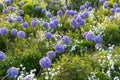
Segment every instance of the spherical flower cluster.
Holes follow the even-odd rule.
[[[88,33],[85,38],[88,42],[90,42],[94,40],[95,36],[93,33]]]
[[[89,32],[84,32],[83,37],[84,38],[86,39],[87,34],[89,34]]]
[[[82,18],[88,17],[88,12],[86,11],[84,11],[81,15]]]
[[[88,8],[89,4],[88,0],[87,2],[85,2],[84,6],[86,7],[84,8]]]
[[[21,31],[17,32],[17,34],[18,38],[23,40],[24,39],[26,34],[25,33],[24,31]]]
[[[57,45],[56,43],[55,50],[57,53],[63,53],[64,51],[65,50],[63,45],[58,43]]]
[[[4,14],[8,13],[7,12],[7,9],[3,9],[2,12]]]
[[[102,41],[102,37],[100,36],[96,36],[94,39],[95,43],[101,43]]]
[[[16,19],[17,22],[22,22],[23,20],[21,16],[17,16]]]
[[[4,60],[5,57],[5,53],[1,51],[0,52],[0,60]]]
[[[78,22],[74,19],[73,18],[70,22],[71,26],[75,29],[79,27],[79,26]]]
[[[116,8],[116,12],[120,13],[118,12],[120,12],[120,8]]]
[[[22,27],[25,28],[29,27],[28,26],[28,22],[24,22],[23,24],[22,22]]]
[[[18,69],[14,67],[9,68],[7,71],[7,75],[8,73],[9,78],[16,78],[18,75]]]
[[[92,7],[89,7],[88,10],[91,11],[92,11]]]
[[[110,11],[111,14],[115,14],[115,9],[113,8],[111,8]]]
[[[14,7],[13,6],[9,6],[8,9],[10,11],[14,11]]]
[[[117,2],[116,4],[115,2],[113,5],[113,8],[117,8],[118,6]]]
[[[49,32],[45,33],[46,40],[47,39],[52,39],[52,33],[50,32]]]
[[[58,21],[57,17],[54,17],[52,18],[50,24],[52,22],[56,25],[52,28],[56,28],[54,27],[58,26],[59,21]],[[52,27],[51,25],[50,28]]]
[[[63,43],[68,45],[69,43],[70,45],[70,38],[67,36],[63,36],[62,41]]]
[[[85,20],[80,16],[76,16],[78,17],[76,19],[78,23],[82,26],[85,24]]]
[[[49,18],[53,17],[51,16],[53,15],[49,12],[46,12],[46,16]]]
[[[100,44],[96,44],[95,47],[95,49],[100,50],[102,47],[102,45]]]
[[[23,4],[24,6],[24,2],[22,0],[19,4],[22,6]]]
[[[31,22],[31,26],[34,27],[38,26],[38,20],[34,18],[33,18]]]
[[[71,15],[71,11],[70,10],[66,10],[65,14],[67,15]]]
[[[49,25],[49,23],[45,22],[41,25],[45,28],[47,28]]]
[[[23,14],[23,10],[19,10],[18,12],[21,16]]]
[[[13,19],[9,17],[8,19],[7,17],[7,21],[10,23],[14,22],[13,21]]]
[[[40,11],[44,14],[46,14],[46,9],[42,9],[42,11]]]
[[[39,60],[39,65],[40,63],[41,68],[50,68],[51,64],[51,60],[47,57],[43,57],[43,58]]]
[[[56,55],[54,51],[48,51],[46,55],[49,59],[53,60],[54,59]]]
[[[35,8],[36,11],[40,10],[40,8],[41,7],[37,6]]]
[[[58,1],[54,0],[53,3],[55,5],[58,3],[56,2]]]
[[[99,0],[99,3],[103,3],[105,1],[103,0]]]
[[[104,8],[108,8],[108,1],[105,1],[103,5]]]
[[[62,10],[58,10],[60,11],[57,11],[57,15],[62,16],[63,13]]]
[[[0,35],[4,35],[8,33],[8,29],[5,27],[1,28],[0,29]]]
[[[51,29],[52,28],[56,28],[56,23],[55,25],[54,21],[50,21],[49,25]]]
[[[80,5],[80,10],[85,10],[85,6],[83,4],[81,7]]]
[[[3,2],[8,5],[12,4],[11,3],[11,0],[4,0]]]
[[[12,36],[16,36],[18,31],[17,29],[12,29],[10,33],[11,33]]]

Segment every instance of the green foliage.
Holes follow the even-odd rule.
[[[98,66],[97,62],[92,60],[91,60],[90,56],[86,56],[82,57],[76,56],[64,55],[62,56],[61,56],[60,60],[54,63],[53,66],[54,70],[57,66],[61,66],[60,73],[57,74],[56,77],[57,80],[87,80],[88,76],[90,76],[92,71],[97,69],[99,67],[95,67]]]

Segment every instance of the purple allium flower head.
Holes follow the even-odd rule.
[[[87,34],[89,34],[89,32],[84,32],[83,37],[84,38],[86,39]]]
[[[73,19],[77,19],[78,15],[74,15],[73,17],[75,18]]]
[[[4,60],[5,57],[5,53],[1,51],[0,52],[0,60]]]
[[[8,73],[9,78],[16,78],[18,75],[18,69],[14,67],[9,68],[7,71],[7,75]]]
[[[51,29],[52,28],[56,28],[56,23],[55,25],[54,21],[50,21],[49,25]]]
[[[23,14],[23,10],[19,10],[18,12],[21,16]]]
[[[102,42],[102,37],[100,36],[96,36],[94,39],[95,43],[99,43]]]
[[[56,2],[58,1],[54,0],[53,3],[55,5],[58,3]]]
[[[103,5],[104,8],[108,8],[108,1],[105,1]]]
[[[45,33],[46,40],[47,39],[52,39],[52,33],[50,32],[49,32]]]
[[[1,28],[0,29],[0,35],[4,35],[8,33],[8,29],[5,27]]]
[[[49,18],[53,17],[51,16],[53,15],[49,12],[46,12],[46,16]]]
[[[17,32],[17,34],[18,38],[23,40],[24,39],[26,34],[25,33],[24,31],[21,31]]]
[[[28,26],[28,22],[24,22],[23,24],[22,22],[22,27],[25,28],[29,27]]]
[[[41,7],[37,6],[35,8],[36,11],[40,10],[40,8]]]
[[[44,14],[46,14],[46,9],[42,9],[42,11],[40,11]]]
[[[85,20],[81,18],[83,17],[79,16],[78,16],[76,20],[77,20],[77,21],[80,25],[84,25],[85,24]]]
[[[115,14],[115,9],[113,8],[111,8],[110,11],[111,14]]]
[[[47,28],[49,25],[49,23],[45,22],[41,25],[45,28]]]
[[[40,63],[41,68],[50,68],[51,64],[51,60],[47,57],[43,57],[43,58],[39,60],[39,65]]]
[[[10,33],[11,33],[12,36],[16,36],[18,31],[17,29],[12,29]]]
[[[38,20],[35,18],[33,18],[31,22],[31,26],[34,27],[38,26]]]
[[[62,41],[63,43],[68,45],[69,43],[70,45],[70,38],[67,36],[63,36]]]
[[[23,20],[21,16],[17,16],[16,19],[17,22],[22,22]]]
[[[19,4],[22,6],[23,4],[24,6],[24,2],[22,0]]]
[[[11,3],[11,0],[4,0],[3,2],[8,5],[12,4]]]
[[[116,8],[116,12],[120,13],[118,12],[120,12],[120,8]]]
[[[75,11],[71,10],[70,11],[71,16],[74,16],[74,12]]]
[[[88,13],[89,12],[85,11],[82,13],[83,17],[83,18],[88,17]]]
[[[63,53],[65,49],[63,45],[58,43],[57,45],[56,43],[55,50],[58,54],[59,53]]]
[[[65,14],[66,12],[66,15],[71,15],[71,11],[70,10],[66,10]]]
[[[99,0],[99,3],[103,3],[105,1],[103,0]]]
[[[73,18],[70,22],[71,26],[75,29],[79,27],[79,26],[78,22],[74,19]]]
[[[7,9],[3,9],[2,12],[4,14],[8,13],[7,12]]]
[[[95,36],[93,33],[88,33],[86,36],[86,40],[89,42],[93,41]]]
[[[28,77],[26,77],[22,80],[32,80],[32,78]]]
[[[81,7],[80,5],[80,10],[85,10],[85,6],[83,4]]]
[[[89,7],[88,10],[91,11],[92,11],[92,7]]]
[[[13,21],[13,19],[11,18],[7,18],[7,21],[10,23],[14,22]]]
[[[87,2],[89,1],[85,2],[84,6],[85,6],[86,9],[89,5],[89,2]]]
[[[95,49],[100,50],[102,47],[102,45],[100,44],[96,44],[95,47]]]
[[[59,22],[58,20],[59,19],[56,19],[52,21],[54,22],[57,27]]]
[[[46,55],[49,59],[53,60],[54,59],[56,55],[54,51],[48,51]]]
[[[14,9],[14,7],[13,6],[9,6],[8,9],[9,11],[13,11]]]
[[[63,13],[62,10],[58,10],[60,11],[57,11],[57,15],[62,16]]]
[[[113,8],[117,8],[118,6],[117,2],[116,4],[115,2],[113,5]]]

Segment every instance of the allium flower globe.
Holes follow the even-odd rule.
[[[71,15],[71,11],[70,10],[66,10],[65,14],[66,12],[66,15]]]
[[[103,5],[104,8],[108,8],[108,1],[105,1]]]
[[[45,33],[46,40],[47,39],[52,39],[52,33],[50,32],[49,32]]]
[[[115,9],[113,8],[111,8],[110,11],[111,14],[115,14]]]
[[[49,59],[53,60],[54,59],[56,55],[54,51],[48,51],[46,55]]]
[[[116,4],[115,2],[113,5],[113,8],[117,8],[118,6],[117,2]]]
[[[92,7],[89,7],[88,10],[91,11],[92,11]]]
[[[19,4],[22,6],[23,4],[24,6],[24,2],[22,0]]]
[[[18,75],[18,69],[14,67],[9,68],[7,71],[7,75],[8,73],[9,78],[16,78]]]
[[[45,22],[41,25],[45,28],[48,28],[49,24],[50,23]]]
[[[47,57],[43,57],[43,58],[39,60],[39,65],[40,63],[41,68],[50,68],[51,64],[51,60]]]
[[[79,27],[79,26],[78,22],[74,19],[73,18],[70,22],[71,26],[75,29]]]
[[[44,14],[46,14],[46,9],[42,9],[42,11],[40,11]]]
[[[28,26],[28,22],[24,22],[23,24],[22,22],[22,27],[25,28],[29,27]]]
[[[21,16],[17,16],[16,19],[17,22],[22,22],[23,20]]]
[[[14,22],[13,21],[13,19],[11,18],[7,18],[7,21],[10,23]]]
[[[116,12],[120,13],[118,12],[120,12],[120,8],[116,8]]]
[[[14,7],[13,6],[9,6],[8,9],[10,11],[14,11]]]
[[[53,17],[51,16],[53,15],[49,12],[46,12],[46,16],[49,18]]]
[[[83,4],[81,7],[80,5],[80,10],[85,10],[85,6]]]
[[[21,16],[23,14],[23,10],[19,10],[18,12]]]
[[[39,6],[35,6],[35,10],[37,11],[41,8]]]
[[[1,28],[0,29],[0,35],[4,35],[8,33],[8,29],[5,27]]]
[[[102,37],[100,36],[96,36],[94,39],[95,43],[101,43],[102,41]]]
[[[102,47],[102,45],[100,44],[96,44],[95,47],[95,49],[100,50]]]
[[[88,33],[89,35],[89,32],[84,32],[83,37],[84,38],[86,39]]]
[[[17,32],[17,34],[18,38],[23,40],[24,39],[26,34],[25,33],[24,31],[21,31]]]
[[[58,10],[60,11],[57,11],[57,15],[62,16],[63,13],[62,10]]]
[[[7,12],[7,9],[3,9],[2,12],[4,14],[8,13]]]
[[[10,5],[11,4],[11,0],[3,0],[3,1],[5,4]]]
[[[58,43],[57,45],[56,43],[55,50],[57,53],[63,53],[64,51],[65,50],[63,45]]]
[[[12,36],[16,36],[18,31],[17,29],[12,29],[10,33],[11,33]]]
[[[0,60],[4,60],[5,57],[5,53],[1,51],[0,52]]]
[[[32,27],[34,27],[38,26],[39,23],[38,23],[37,19],[32,19],[31,24]]]
[[[103,3],[105,1],[103,0],[99,0],[99,3]]]
[[[86,36],[86,40],[89,42],[93,41],[95,36],[93,33],[88,33]]]
[[[70,38],[67,36],[63,36],[62,41],[63,43],[68,45],[69,43],[70,45]]]
[[[50,28],[56,28],[56,23],[55,25],[54,21],[51,21],[49,24]]]

